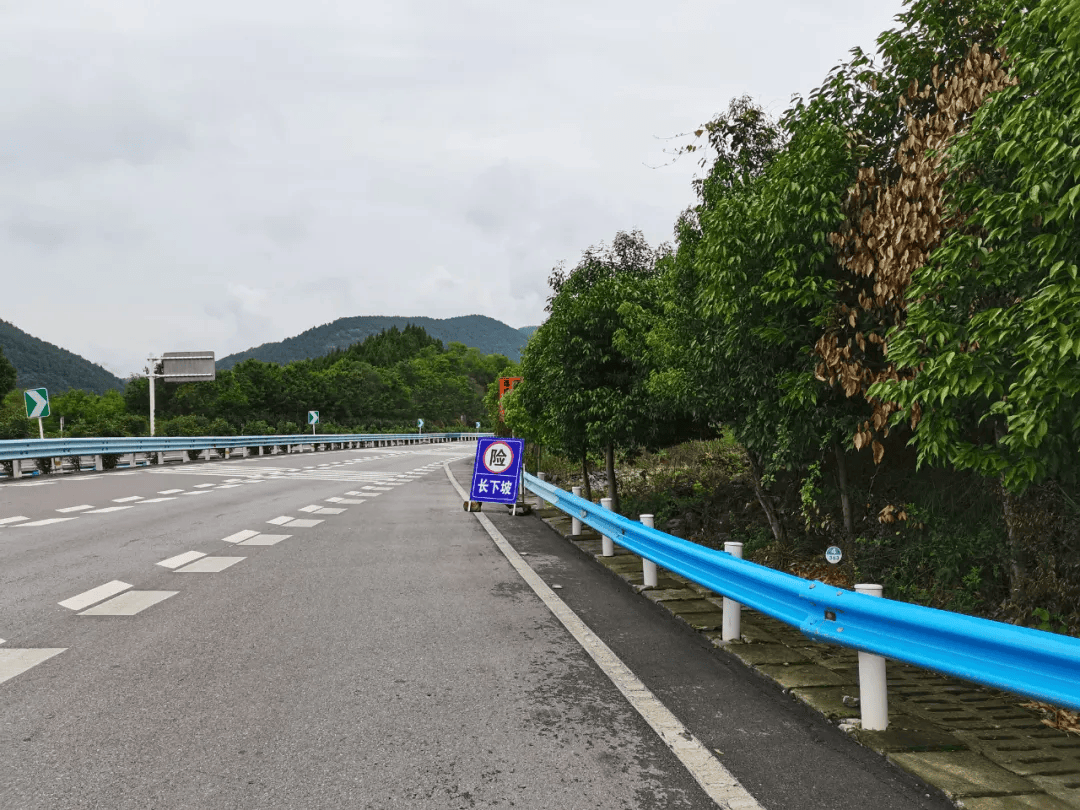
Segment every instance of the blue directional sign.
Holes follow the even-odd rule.
[[[524,446],[524,440],[492,437],[479,439],[472,480],[470,499],[475,501],[513,504],[517,502]]]

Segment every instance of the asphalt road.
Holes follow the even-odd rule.
[[[534,808],[707,808],[716,806],[691,773],[511,565],[445,478],[444,462],[466,483],[473,445],[446,444],[271,457],[30,480],[0,486],[0,700],[0,808]],[[899,810],[950,806],[741,668],[729,663],[532,518],[512,518],[501,508],[486,511],[494,525],[581,618],[764,807]]]

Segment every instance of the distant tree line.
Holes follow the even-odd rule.
[[[417,326],[393,327],[349,347],[318,358],[280,365],[249,359],[218,373],[214,382],[171,384],[155,381],[157,435],[252,435],[293,434],[307,431],[306,417],[309,410],[320,411],[319,432],[413,432],[418,418],[425,419],[424,431],[461,429],[487,417],[483,399],[488,386],[510,361],[503,355],[483,355],[477,350],[455,342],[446,347]],[[124,391],[109,391],[102,395],[75,389],[51,398],[51,416],[44,421],[48,436],[59,436],[61,415],[65,421],[65,436],[108,436],[149,435],[149,386],[145,377],[127,380]],[[21,438],[37,434],[25,416],[21,394],[15,390],[6,396],[0,416],[0,438]],[[0,353],[0,394],[13,388],[14,378]]]

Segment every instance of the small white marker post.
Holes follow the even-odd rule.
[[[724,596],[723,601],[722,628],[722,641],[738,641],[741,637],[741,604]],[[724,550],[737,559],[742,559],[743,553],[743,542],[725,542]]]
[[[886,731],[888,724],[888,715],[886,661],[884,657],[871,653],[859,651],[858,655],[859,663],[860,700],[862,729]],[[878,584],[856,584],[855,589],[857,593],[879,598],[883,596],[883,586]]]
[[[602,534],[602,556],[607,557],[614,556],[614,544],[612,538]],[[610,498],[601,498],[601,504],[602,508],[608,510],[612,509],[613,500]]]
[[[643,581],[644,587],[656,587],[658,582],[658,573],[656,563],[642,557]],[[644,514],[640,516],[640,521],[646,528],[655,528],[654,521],[654,515],[650,514]]]
[[[574,515],[572,519],[571,536],[576,537],[580,536],[582,531],[582,522],[578,516]],[[581,497],[582,486],[572,486],[572,493],[574,496]]]

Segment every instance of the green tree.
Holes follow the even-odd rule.
[[[4,355],[3,347],[0,345],[0,397],[2,397],[15,388],[17,383],[17,373],[15,367]]]

